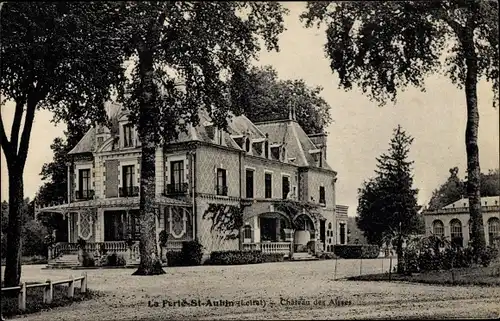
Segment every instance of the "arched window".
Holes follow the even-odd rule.
[[[444,237],[444,225],[442,221],[440,220],[435,220],[433,223],[433,234],[442,237]]]
[[[497,217],[493,217],[488,220],[488,228],[489,244],[493,246],[495,242],[498,237],[500,237],[500,219],[496,218]]]
[[[244,228],[244,239],[251,239],[252,237],[252,230],[250,225],[245,225]]]
[[[457,219],[454,219],[450,221],[450,228],[451,240],[454,245],[462,247],[463,245],[462,226],[461,222]]]

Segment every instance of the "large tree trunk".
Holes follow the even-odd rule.
[[[140,243],[139,247],[140,251],[140,264],[138,270],[133,273],[133,275],[151,275],[166,274],[161,265],[161,260],[158,256],[158,252],[156,242],[156,210],[154,202],[155,198],[155,154],[156,148],[154,128],[155,109],[153,105],[154,101],[153,66],[153,56],[151,51],[146,50],[139,53],[139,64],[142,87],[142,100],[140,106],[139,133],[142,145],[142,151],[140,175],[140,224],[141,228]]]
[[[465,88],[467,111],[467,120],[465,138],[467,157],[467,191],[469,202],[469,207],[470,217],[472,224],[472,245],[476,254],[480,254],[486,247],[480,198],[480,169],[478,145],[477,144],[478,137],[479,115],[477,103],[477,57],[475,51],[473,39],[473,29],[467,29],[463,39],[463,44],[465,52],[467,72],[466,70]]]
[[[22,237],[22,206],[24,201],[23,180],[22,181],[23,173],[22,167],[18,166],[14,161],[14,164],[8,162],[9,188],[9,214],[7,236],[7,243],[6,264],[4,276],[4,281],[5,287],[16,286],[20,284],[21,268],[21,251],[22,247],[21,243]]]

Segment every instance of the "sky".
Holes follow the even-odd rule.
[[[304,2],[288,2],[283,4],[291,11],[285,18],[286,31],[280,35],[280,52],[267,52],[264,48],[255,64],[273,66],[281,79],[304,79],[309,86],[323,86],[322,97],[331,105],[331,114],[334,121],[327,129],[327,161],[338,174],[336,197],[337,203],[349,206],[349,216],[356,215],[358,189],[364,181],[374,176],[376,157],[387,151],[394,130],[399,124],[414,138],[409,158],[413,161],[414,187],[419,190],[418,201],[421,206],[427,204],[434,190],[448,178],[450,167],[459,167],[459,177],[464,177],[466,166],[465,133],[466,116],[465,93],[454,86],[446,76],[434,75],[426,80],[426,93],[411,87],[399,93],[397,103],[379,107],[377,103],[371,101],[358,90],[346,91],[338,88],[338,79],[332,72],[323,48],[327,38],[323,29],[312,28],[306,29],[298,17],[305,8]],[[61,124],[57,126],[50,122],[52,115],[46,111],[38,111],[35,118],[24,177],[25,197],[33,197],[42,183],[39,174],[43,164],[52,160],[51,143],[55,137],[62,137],[65,126]],[[478,99],[480,117],[479,138],[480,164],[482,172],[499,167],[499,123],[499,110],[492,107],[493,96],[490,84],[482,82],[478,84]],[[5,158],[2,150],[1,175],[2,179],[1,200],[8,200],[8,184]],[[11,126],[14,109],[13,104],[6,104],[1,111],[7,130]]]

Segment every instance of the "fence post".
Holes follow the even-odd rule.
[[[19,286],[21,287],[19,292],[18,301],[18,306],[21,311],[24,311],[26,308],[26,290],[27,292],[26,283],[24,282]]]
[[[392,277],[392,255],[390,255],[390,259],[389,274],[389,281],[391,281]]]
[[[360,277],[362,274],[362,258],[360,258]]]
[[[81,287],[80,292],[82,293],[86,293],[87,287],[87,273],[85,272],[82,273],[83,279],[81,281]]]
[[[70,277],[71,280],[69,281],[68,292],[68,297],[72,298],[73,296],[74,298],[74,278],[75,277],[71,276]]]
[[[47,304],[49,304],[52,302],[53,296],[53,287],[52,283],[50,279],[49,280],[48,278],[46,287],[44,289],[44,293],[43,302]]]
[[[334,276],[334,280],[336,280],[337,266],[338,257],[336,257],[335,260]]]

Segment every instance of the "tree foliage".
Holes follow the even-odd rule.
[[[67,201],[67,163],[71,160],[68,154],[81,139],[89,129],[90,125],[83,119],[81,121],[74,124],[68,122],[68,129],[64,133],[65,139],[59,137],[55,138],[50,147],[53,153],[53,159],[50,163],[45,163],[42,167],[40,175],[45,182],[38,191],[36,197],[36,202],[41,205],[45,205],[54,203],[57,204],[63,203]]]
[[[483,252],[486,246],[480,204],[480,177],[479,154],[477,142],[479,121],[477,93],[477,83],[481,78],[491,83],[494,96],[492,105],[496,106],[499,91],[498,0],[460,0],[456,1],[440,0],[431,1],[339,2],[309,2],[307,10],[301,16],[307,26],[320,25],[323,21],[327,26],[327,42],[325,50],[329,58],[332,71],[338,75],[341,87],[349,91],[356,85],[369,97],[383,105],[389,100],[395,102],[398,91],[410,85],[425,91],[425,81],[427,77],[439,72],[449,77],[452,83],[465,92],[467,115],[465,138],[467,160],[469,209],[472,223],[472,243],[477,254]]]
[[[2,62],[0,88],[2,109],[14,106],[12,126],[8,140],[3,119],[0,118],[0,140],[6,159],[9,176],[9,207],[8,252],[6,260],[5,285],[19,285],[21,267],[20,262],[20,252],[22,228],[21,215],[23,196],[23,174],[29,147],[31,132],[36,110],[45,109],[55,113],[54,121],[64,120],[71,124],[82,118],[105,122],[104,102],[110,98],[110,88],[122,82],[124,75],[122,64],[122,53],[114,37],[110,37],[118,15],[115,4],[103,2],[80,3],[76,2],[48,3],[26,2],[7,2],[0,8],[2,41],[0,52]]]
[[[251,121],[256,122],[280,119],[288,119],[290,110],[294,110],[296,115],[296,120],[305,131],[310,134],[323,132],[332,121],[330,113],[330,106],[320,95],[323,89],[321,86],[313,87],[308,86],[302,79],[294,80],[279,80],[277,73],[271,66],[260,67],[254,67],[249,71],[245,78],[239,79],[239,86],[246,89],[242,91],[246,95],[243,107],[243,112]]]
[[[458,200],[459,200],[467,194],[466,185],[466,177],[464,181],[458,177],[458,167],[450,168],[450,176],[445,183],[444,183],[438,188],[434,190],[428,205],[428,210],[437,210]],[[488,173],[481,173],[480,178],[480,192],[482,197],[495,196],[500,195],[500,173],[498,169],[493,170],[489,170]]]
[[[404,236],[419,232],[422,224],[420,216],[418,215],[417,196],[418,191],[413,188],[413,178],[411,166],[413,162],[408,160],[408,155],[413,138],[407,134],[399,125],[394,131],[394,135],[391,139],[389,153],[382,154],[377,160],[376,177],[366,181],[359,190],[359,197],[357,225],[363,232],[369,243],[382,245],[383,240],[398,233]]]

